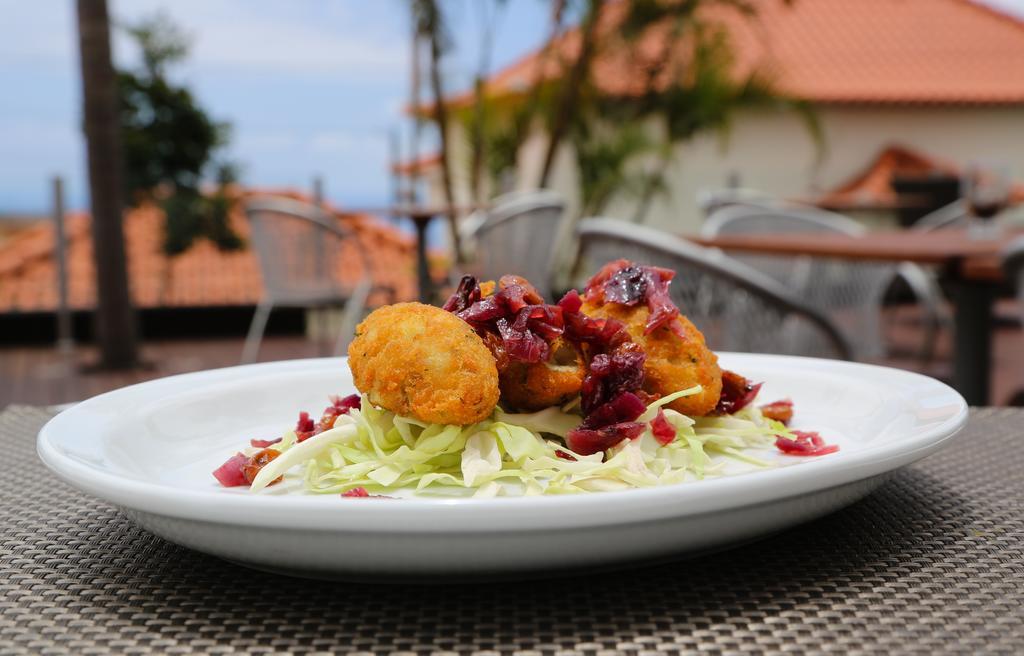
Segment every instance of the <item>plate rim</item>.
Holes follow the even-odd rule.
[[[392,533],[434,533],[442,531],[516,531],[590,527],[695,516],[815,493],[898,469],[940,448],[962,430],[968,418],[968,405],[961,395],[944,383],[921,374],[878,365],[798,356],[721,352],[722,356],[776,361],[799,361],[807,365],[848,371],[870,371],[914,379],[949,394],[957,410],[920,434],[868,449],[859,449],[790,466],[679,484],[589,494],[483,499],[465,498],[451,499],[411,498],[398,501],[351,502],[327,505],[306,495],[257,495],[174,488],[165,484],[142,481],[87,465],[59,451],[50,436],[73,428],[77,414],[137,393],[140,389],[155,390],[189,381],[213,384],[256,369],[267,375],[327,366],[336,367],[340,358],[311,358],[234,366],[175,375],[127,386],[88,399],[51,418],[37,433],[37,452],[47,468],[74,487],[117,506],[139,512],[188,520],[258,527],[340,531],[382,531]]]

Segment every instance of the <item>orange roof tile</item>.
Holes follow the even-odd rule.
[[[259,301],[262,289],[258,261],[249,249],[223,253],[207,240],[200,240],[184,253],[169,259],[161,250],[164,214],[152,204],[126,211],[124,226],[130,283],[134,301],[139,308],[251,305]],[[53,224],[44,222],[22,230],[0,245],[0,312],[37,312],[55,310],[57,303]],[[356,234],[359,245],[349,244],[348,248],[370,249],[376,283],[395,294],[378,293],[370,302],[379,303],[413,299],[415,295],[415,274],[414,245],[410,237],[366,214],[341,212],[328,206],[328,210]],[[92,262],[92,241],[87,213],[71,213],[66,220],[69,302],[74,309],[89,309],[95,305],[95,280]],[[351,281],[361,276],[358,259],[354,256],[340,258],[339,281]],[[238,203],[231,216],[232,227],[244,238],[248,235],[248,224]],[[241,192],[241,197],[270,194],[308,200],[306,196],[290,191],[249,190]]]
[[[736,50],[737,75],[759,68],[772,77],[781,91],[797,98],[823,103],[1024,104],[1024,22],[966,0],[799,0],[788,5],[778,0],[753,0],[759,10],[757,19],[750,21],[731,8],[708,9],[708,16],[728,28]],[[651,29],[632,47],[611,47],[626,4],[612,1],[602,13],[596,29],[604,46],[594,61],[593,79],[607,94],[636,94],[641,77],[637,65],[659,53],[665,30]],[[530,87],[539,71],[547,79],[559,75],[559,61],[579,50],[579,32],[573,28],[554,41],[553,54],[541,62],[540,51],[529,54],[495,74],[487,83],[487,92],[494,95],[521,94]],[[468,104],[474,97],[469,93],[451,98],[454,104]]]
[[[420,175],[427,171],[438,167],[441,163],[441,157],[440,153],[431,153],[433,154],[424,155],[413,161],[402,161],[394,163],[391,167],[392,172],[401,175]]]

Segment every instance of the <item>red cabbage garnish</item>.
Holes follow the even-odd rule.
[[[333,396],[329,397],[332,404],[325,409],[313,433],[315,435],[333,428],[336,418],[341,415],[346,415],[353,409],[358,409],[361,405],[361,398],[357,393],[343,397]]]
[[[573,461],[574,462],[579,460],[575,456],[565,451],[560,449],[556,449],[555,452],[556,457],[569,461]]]
[[[251,446],[257,448],[266,448],[274,444],[281,442],[283,438],[279,438],[271,440],[251,439],[250,442]]]
[[[301,411],[295,429],[298,442],[302,442],[315,434],[316,425],[307,411]]]
[[[782,452],[788,455],[803,456],[819,456],[837,452],[839,449],[839,445],[827,445],[824,440],[817,432],[799,431],[795,430],[791,432],[797,439],[789,439],[778,435],[775,446]]]
[[[581,388],[581,404],[584,414],[584,419],[580,426],[567,434],[566,443],[573,451],[586,455],[605,450],[619,443],[624,439],[633,439],[642,433],[644,425],[635,421],[645,410],[645,404],[637,394],[643,384],[646,355],[634,342],[622,345],[612,353],[600,353],[593,358]]]
[[[722,371],[722,391],[718,402],[712,414],[717,415],[732,414],[746,407],[755,399],[763,383],[754,384],[745,377],[730,371]]]
[[[588,301],[595,302],[615,303],[631,307],[643,301],[647,304],[650,313],[644,329],[644,334],[650,334],[659,327],[667,326],[681,338],[685,338],[685,333],[680,323],[674,320],[680,315],[680,311],[671,299],[668,292],[669,285],[675,274],[672,270],[657,267],[638,265],[623,259],[607,263],[588,281],[585,291],[585,297]]]
[[[612,318],[596,319],[581,313],[566,313],[564,314],[565,324],[565,336],[569,341],[579,344],[590,344],[599,351],[604,352],[612,351],[622,344],[631,341],[631,337],[622,322]]]
[[[634,439],[640,436],[644,430],[644,424],[636,422],[625,422],[594,429],[578,428],[569,431],[566,436],[566,445],[573,451],[582,455],[588,455],[607,450],[620,443],[625,439]]]
[[[612,274],[603,284],[604,301],[630,306],[634,306],[646,299],[648,289],[652,276],[636,265],[630,264]]]
[[[584,379],[581,389],[581,398],[584,415],[588,416],[598,408],[623,392],[635,392],[642,387],[644,380],[644,366],[647,356],[638,345],[629,342],[610,354],[600,353],[592,359],[588,373]]]
[[[385,499],[393,499],[394,497],[376,494],[370,494],[364,487],[355,487],[339,495],[344,498],[362,498]]]
[[[482,336],[488,333],[500,336],[504,353],[512,360],[528,363],[546,362],[550,354],[550,343],[564,332],[565,325],[562,306],[545,304],[539,293],[524,279],[511,275],[501,277],[496,293],[483,299],[477,280],[469,276],[464,277],[456,291],[444,305],[444,309],[454,313],[472,326]]]
[[[792,400],[784,399],[760,406],[760,410],[763,416],[769,419],[775,420],[787,425],[792,418],[794,412]]]
[[[224,487],[231,487],[249,485],[243,473],[243,467],[248,463],[249,459],[241,453],[237,453],[211,473]]]
[[[663,410],[659,408],[657,415],[650,423],[651,430],[654,437],[658,442],[664,446],[674,441],[677,435],[676,428],[671,425],[665,417]]]
[[[510,358],[527,363],[545,362],[550,354],[549,342],[563,333],[563,319],[561,307],[545,305],[524,305],[517,312],[511,322],[504,317],[497,320],[495,324],[502,339],[504,349]]]
[[[443,306],[444,310],[450,312],[457,313],[464,310],[480,300],[481,296],[481,292],[479,286],[475,277],[466,274],[461,280],[456,290],[449,298]]]
[[[308,413],[304,411],[300,412],[295,430],[297,442],[301,442],[332,428],[337,417],[349,413],[351,409],[361,407],[361,398],[357,393],[344,397],[330,396],[331,405],[327,406],[321,415],[319,421],[315,422]]]
[[[557,305],[566,313],[578,313],[582,306],[582,299],[577,290],[571,289],[558,301]]]
[[[352,409],[357,409],[361,407],[361,396],[358,394],[352,394],[345,397],[332,396],[328,397],[332,404],[327,410],[336,410],[340,414],[347,414]]]
[[[491,296],[483,298],[475,278],[467,275],[443,307],[454,313],[472,326],[483,337],[489,333],[501,338],[503,351],[510,359],[527,363],[545,362],[550,354],[550,345],[559,335],[575,345],[588,344],[598,352],[608,352],[631,339],[623,323],[613,319],[593,319],[581,313],[582,299],[577,291],[571,290],[556,304],[546,304],[538,292],[525,280],[516,276],[504,276],[500,279],[497,291]]]
[[[628,391],[623,391],[608,401],[598,406],[586,416],[580,427],[588,429],[597,428],[624,422],[632,422],[642,414],[647,407],[644,403],[635,393]]]

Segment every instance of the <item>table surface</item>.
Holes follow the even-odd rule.
[[[946,266],[964,278],[997,282],[1003,279],[1000,255],[1008,240],[1018,233],[1008,233],[1004,238],[992,240],[978,240],[969,238],[965,229],[948,229],[925,233],[906,231],[884,231],[870,232],[860,237],[831,233],[788,233],[723,235],[711,238],[688,236],[690,240],[700,244],[729,250],[782,255],[805,255],[879,261],[910,261],[922,264]]]
[[[252,571],[163,541],[138,528],[115,509],[58,483],[36,458],[33,438],[50,412],[21,405],[0,413],[0,546],[0,652],[5,654],[114,653],[152,654],[261,653],[512,653],[551,654],[741,652],[775,651],[861,653],[921,652],[1024,653],[1024,455],[1020,441],[1024,428],[1024,409],[974,409],[967,428],[946,450],[900,472],[865,500],[820,520],[749,545],[693,560],[571,579],[458,585],[446,587],[349,584],[306,581]]]

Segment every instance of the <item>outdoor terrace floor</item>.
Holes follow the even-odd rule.
[[[146,342],[142,352],[148,367],[128,372],[90,372],[85,368],[96,359],[95,349],[87,346],[78,347],[70,355],[62,355],[54,347],[26,346],[0,348],[0,409],[11,403],[43,405],[74,402],[123,386],[163,376],[238,364],[243,342],[242,338],[210,338],[198,340],[186,339]],[[997,328],[995,337],[991,405],[1005,405],[1024,388],[1024,333],[1019,326],[1005,325]],[[264,340],[260,354],[261,361],[314,357],[329,353],[330,346],[318,344],[300,336],[271,336]],[[882,363],[918,371],[940,378],[948,378],[950,341],[947,330],[940,337],[935,361],[927,368],[910,356],[888,358]],[[917,331],[911,326],[904,329],[905,340],[891,332],[895,342],[910,345]]]

